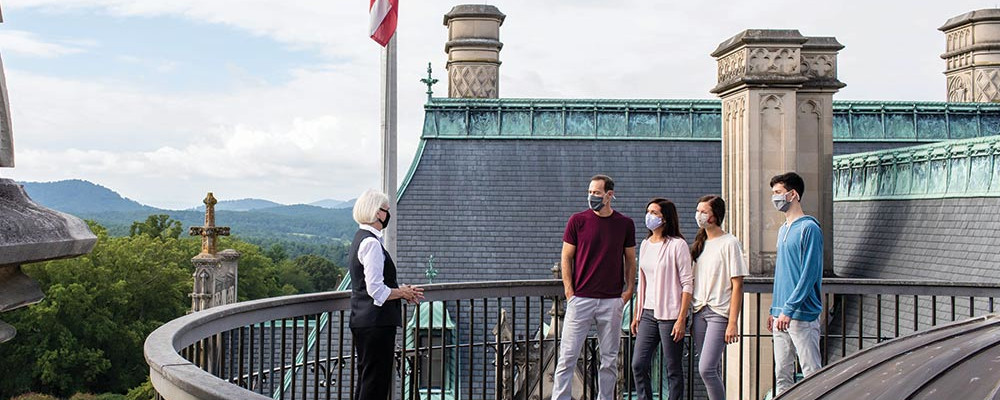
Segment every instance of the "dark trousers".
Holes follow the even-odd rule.
[[[392,371],[396,331],[396,326],[380,327],[351,328],[353,340],[357,355],[357,360],[359,374],[354,399],[359,400],[387,400],[392,386]]]
[[[674,342],[671,333],[675,323],[684,323],[685,321],[655,319],[651,310],[643,310],[637,331],[633,357],[632,366],[637,393],[640,400],[652,400],[651,364],[657,347],[661,347],[666,370],[667,386],[669,394],[668,400],[679,400],[683,398],[684,392],[684,384],[682,364],[683,342]],[[661,392],[661,398],[665,397]]]

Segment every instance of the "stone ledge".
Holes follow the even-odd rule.
[[[965,13],[947,20],[945,24],[938,28],[939,31],[946,31],[960,26],[969,23],[984,21],[1000,21],[1000,8],[996,8],[992,9],[985,9],[977,10]]]
[[[797,30],[746,29],[723,42],[710,55],[717,58],[723,56],[740,47],[751,44],[759,45],[766,44],[785,44],[797,47],[807,42],[809,38],[805,37]]]

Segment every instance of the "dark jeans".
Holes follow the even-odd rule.
[[[357,355],[357,360],[359,374],[354,399],[359,400],[389,400],[389,393],[392,386],[392,371],[396,331],[396,326],[383,327],[351,328],[353,340]]]
[[[684,393],[684,388],[682,364],[683,340],[679,342],[674,342],[671,333],[676,320],[659,320],[655,319],[651,310],[642,310],[642,314],[637,331],[632,364],[634,378],[639,400],[652,400],[652,385],[650,374],[652,359],[658,345],[662,345],[669,395],[669,400],[682,400]]]

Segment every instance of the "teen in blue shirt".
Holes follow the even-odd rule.
[[[770,182],[772,193],[772,201],[777,210],[784,213],[786,218],[778,233],[772,302],[767,328],[774,333],[774,347],[776,386],[776,395],[783,392],[794,383],[795,357],[798,357],[804,376],[808,376],[820,369],[822,360],[819,346],[820,330],[819,316],[822,310],[821,285],[823,266],[823,239],[821,229],[816,219],[804,214],[800,201],[804,191],[804,181],[797,173],[789,172],[772,178]]]

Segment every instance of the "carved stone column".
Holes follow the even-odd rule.
[[[499,28],[506,17],[493,5],[457,5],[444,16],[444,25],[448,26],[449,32],[448,41],[445,45],[445,51],[448,55],[447,67],[449,80],[449,90],[448,97],[457,98],[499,98],[499,53],[503,46],[499,39]]]
[[[946,34],[946,52],[940,56],[946,61],[947,102],[993,102],[1000,101],[1000,9],[983,9],[966,13],[950,19],[938,29]]]
[[[803,199],[803,210],[818,219],[824,231],[825,272],[832,273],[832,95],[845,85],[836,79],[836,54],[843,47],[833,38],[808,38],[793,30],[746,30],[723,42],[712,55],[718,59],[718,85],[711,91],[722,98],[722,195],[730,207],[723,228],[740,238],[751,275],[773,275],[777,234],[785,216],[775,210],[770,200],[770,177],[795,170],[807,183]],[[760,382],[759,394],[768,392],[773,372],[771,361],[772,346],[770,339],[746,339],[741,351],[730,351],[727,372],[730,392],[742,391],[744,397],[752,397],[759,389],[750,385],[738,386],[737,382]],[[743,332],[753,335],[758,327],[765,327],[771,299],[767,294],[758,300],[755,296],[745,296],[742,320]],[[744,360],[761,360],[757,368],[739,368],[740,357]]]
[[[718,59],[718,85],[711,91],[722,98],[722,195],[730,207],[723,227],[740,239],[748,259],[751,275],[773,274],[777,230],[784,218],[773,209],[770,200],[769,179],[774,175],[796,169],[796,156],[794,149],[796,134],[796,92],[807,79],[801,72],[801,48],[808,39],[795,30],[746,30],[724,42],[711,54]]]

